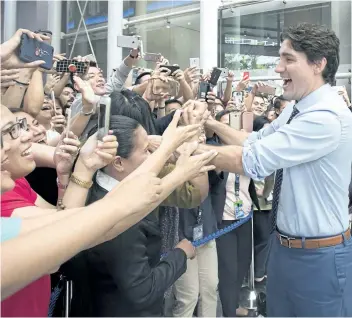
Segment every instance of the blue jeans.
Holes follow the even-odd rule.
[[[281,246],[275,232],[271,238],[272,242],[268,264],[267,299],[267,311],[268,317],[288,316],[305,317],[321,316],[320,317],[352,316],[352,239],[346,240],[340,245],[330,247],[313,249],[298,249]]]

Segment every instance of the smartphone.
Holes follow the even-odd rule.
[[[242,103],[243,101],[243,96],[242,92],[233,91],[232,95],[233,99],[236,104],[237,105]]]
[[[44,40],[44,42],[50,45],[51,45],[52,39],[52,32],[48,30],[40,30],[33,32],[39,34],[47,36],[50,38],[48,40]]]
[[[39,66],[50,71],[53,65],[53,58],[54,48],[50,45],[44,42],[41,42],[35,39],[29,38],[27,34],[22,34],[20,46],[19,51],[19,59],[27,63],[42,60],[46,63]]]
[[[84,74],[87,72],[89,66],[89,62],[79,62],[75,60],[61,60],[63,61],[58,61],[56,64],[56,71],[59,73],[69,73],[71,72],[69,67],[72,65],[73,65],[76,67],[76,71],[73,73]]]
[[[228,77],[229,71],[229,70],[224,68],[220,68],[220,69],[222,72],[221,73],[221,77]]]
[[[242,117],[242,129],[247,132],[250,133],[253,131],[253,126],[254,116],[253,112],[249,112],[245,111],[247,112],[243,112]]]
[[[138,36],[117,36],[117,46],[120,47],[126,48],[137,49],[139,48],[141,44],[140,37]]]
[[[209,82],[211,84],[214,86],[216,86],[219,79],[222,73],[222,70],[218,68],[214,68],[211,74],[211,76]]]
[[[248,80],[250,76],[250,74],[247,70],[247,72],[243,72],[243,80]]]
[[[171,71],[170,75],[171,75],[176,71],[180,69],[180,67],[175,65],[160,65],[160,68],[166,68]]]
[[[200,59],[198,58],[190,58],[190,65],[191,69],[193,67],[200,68]]]
[[[240,111],[233,111],[229,113],[230,121],[230,127],[239,131],[242,129],[242,120],[241,115],[242,115]]]
[[[270,95],[275,95],[276,89],[275,87],[269,86],[259,86],[257,91],[260,93],[262,93]]]
[[[98,140],[102,140],[108,133],[109,132],[110,120],[111,103],[111,99],[112,98],[104,96],[100,98],[100,101],[98,109]]]
[[[208,92],[211,91],[211,88],[209,83],[205,82],[200,82],[198,93],[198,99],[203,99],[207,100],[207,96],[206,98]]]
[[[71,123],[71,109],[68,108],[66,111],[66,117],[67,115],[66,121],[67,119],[66,134],[66,138],[70,137],[69,136],[69,134]]]
[[[145,53],[143,58],[144,58],[145,61],[158,62],[160,60],[161,54],[159,53],[160,54],[152,53]]]

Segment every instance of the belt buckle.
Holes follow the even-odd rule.
[[[283,239],[285,239],[288,243],[288,248],[291,248],[291,241],[296,239],[294,238],[292,238],[285,235],[279,234],[279,240],[281,245],[283,245]]]

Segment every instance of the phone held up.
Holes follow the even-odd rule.
[[[139,36],[117,36],[117,46],[120,47],[126,48],[137,49],[141,47],[141,41]]]
[[[31,38],[26,34],[22,34],[20,46],[19,51],[19,58],[24,62],[29,63],[42,60],[46,62],[39,66],[47,70],[51,70],[53,63],[53,58],[54,48],[50,45],[44,42],[41,42],[35,39]]]
[[[98,120],[98,140],[102,141],[103,138],[108,134],[109,130],[110,121],[111,103],[111,99],[110,97],[102,96],[98,105],[97,104]]]
[[[160,60],[161,56],[161,55],[159,52],[158,54],[154,53],[145,53],[143,57],[144,60],[147,61],[154,62],[158,62]]]

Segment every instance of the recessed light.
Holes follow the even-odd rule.
[[[191,22],[188,22],[188,25],[191,25]]]

